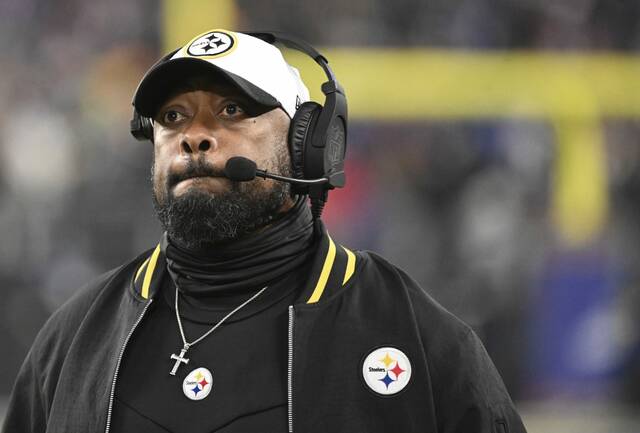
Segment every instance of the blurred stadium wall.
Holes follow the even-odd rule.
[[[347,92],[350,111],[348,187],[331,195],[325,218],[332,234],[353,248],[377,250],[408,271],[434,298],[475,327],[521,408],[530,432],[640,432],[640,285],[640,121],[640,4],[634,0],[581,0],[542,3],[532,0],[367,0],[307,2],[288,0],[187,0],[94,2],[25,0],[0,4],[0,34],[9,46],[1,62],[0,97],[6,107],[0,115],[0,225],[5,240],[0,251],[0,279],[5,290],[0,310],[0,345],[13,348],[0,357],[0,395],[7,395],[22,358],[45,318],[87,280],[156,243],[160,234],[149,200],[150,149],[127,136],[131,94],[143,72],[157,57],[209,28],[289,31],[308,40],[327,56]],[[318,101],[323,74],[311,60],[294,51],[286,56],[299,69]]]

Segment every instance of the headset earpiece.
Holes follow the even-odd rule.
[[[309,101],[304,103],[299,107],[291,121],[288,139],[291,158],[293,177],[299,179],[306,179],[305,166],[310,166],[306,162],[307,156],[312,157],[305,153],[306,148],[305,143],[309,142],[322,107],[317,102]],[[293,192],[299,194],[303,194],[308,192],[308,187],[303,186],[293,185]]]
[[[142,141],[149,140],[153,143],[153,121],[149,118],[140,115],[134,107],[132,118],[130,122],[130,131],[133,136],[138,140]]]

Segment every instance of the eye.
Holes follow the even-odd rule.
[[[229,102],[231,103],[226,104],[223,109],[222,111],[222,115],[226,117],[235,117],[241,114],[244,114],[245,112],[243,109],[239,104],[234,102]]]
[[[186,116],[178,111],[174,110],[170,109],[172,110],[168,110],[163,114],[162,119],[163,123],[167,124],[171,124],[179,122],[184,119],[186,118]]]

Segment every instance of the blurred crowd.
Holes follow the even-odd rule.
[[[331,233],[355,249],[373,249],[405,269],[435,298],[474,327],[480,335],[514,397],[520,400],[555,398],[597,399],[640,404],[640,214],[640,120],[603,118],[608,199],[607,222],[589,242],[578,247],[565,245],[550,219],[557,154],[552,127],[542,120],[352,122],[349,140],[347,189],[332,193],[324,215]],[[150,200],[151,144],[135,142],[129,134],[130,98],[141,75],[162,52],[162,10],[158,2],[117,0],[107,2],[8,0],[0,3],[0,36],[6,43],[0,62],[0,100],[6,107],[0,111],[0,280],[3,290],[0,306],[0,395],[8,394],[22,359],[49,314],[91,278],[154,246],[161,235]],[[459,49],[606,50],[634,56],[640,45],[640,2],[633,0],[576,0],[556,3],[527,0],[364,0],[316,2],[237,0],[238,29],[276,29],[296,34],[319,46],[408,46]]]

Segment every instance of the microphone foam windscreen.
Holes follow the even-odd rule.
[[[226,164],[224,171],[227,178],[233,181],[249,181],[254,179],[256,175],[257,166],[255,162],[243,157],[235,156],[237,157],[230,157]]]

